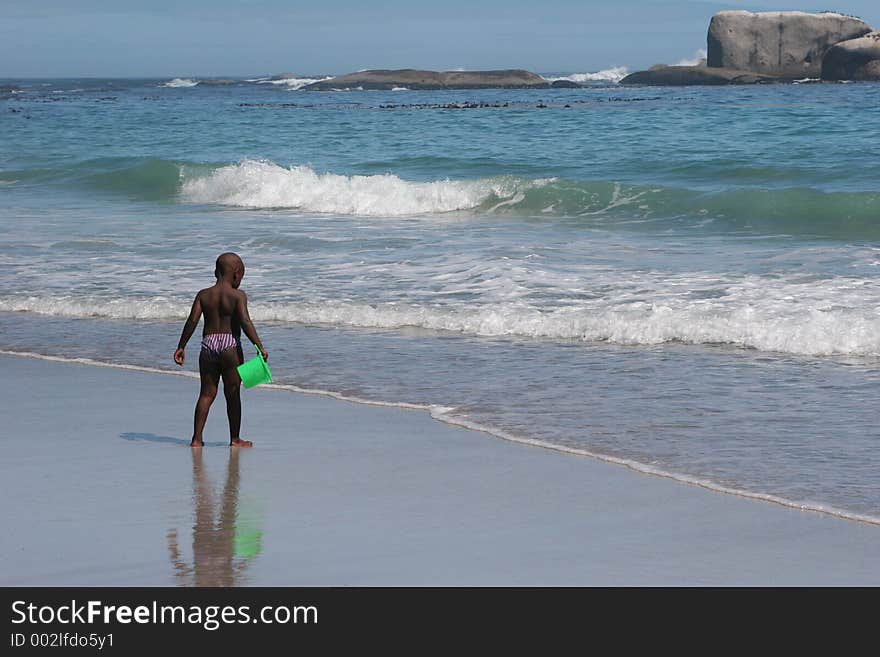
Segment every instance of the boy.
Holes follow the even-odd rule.
[[[217,393],[219,381],[222,375],[230,433],[230,447],[252,447],[252,441],[241,440],[239,435],[241,422],[240,379],[237,368],[244,360],[240,339],[241,330],[258,347],[264,359],[268,360],[268,354],[264,349],[248,313],[246,294],[238,289],[245,272],[244,263],[236,253],[223,253],[217,259],[215,269],[216,285],[199,291],[196,296],[189,317],[184,326],[178,347],[173,356],[175,363],[183,367],[185,359],[185,346],[197,327],[202,313],[205,319],[199,363],[201,387],[194,415],[194,431],[190,447],[203,447],[203,431],[210,407]]]

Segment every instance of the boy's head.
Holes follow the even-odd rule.
[[[236,254],[231,252],[221,254],[217,259],[215,266],[215,276],[218,280],[225,279],[229,281],[233,288],[238,288],[244,275],[245,269],[242,259]]]

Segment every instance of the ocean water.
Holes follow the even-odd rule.
[[[244,288],[280,384],[373,402],[424,407],[441,420],[485,430],[487,439],[509,439],[608,460],[707,487],[880,524],[880,281],[880,84],[809,84],[731,88],[619,88],[613,71],[595,75],[554,73],[592,85],[574,90],[302,92],[305,81],[241,80],[225,86],[191,78],[155,80],[1,80],[0,125],[0,350],[172,370],[171,357],[195,291],[211,284],[216,254],[233,249],[247,262]],[[259,419],[248,417],[245,399],[245,435],[259,436]],[[195,369],[198,337],[190,343],[187,371]],[[190,418],[181,418],[180,437],[188,437]]]

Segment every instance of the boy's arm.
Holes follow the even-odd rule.
[[[190,314],[184,325],[178,347],[174,354],[174,360],[177,364],[183,366],[185,359],[185,354],[184,350],[187,343],[197,327],[199,323],[202,313],[200,293],[195,297]]]
[[[263,347],[249,314],[247,306],[247,295],[242,291],[240,291],[241,296],[237,305],[238,321],[247,338],[259,348],[264,359],[268,361],[268,354]]]

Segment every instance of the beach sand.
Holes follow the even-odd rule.
[[[222,393],[211,411],[203,450],[188,448],[197,383],[192,378],[3,355],[2,367],[4,531],[0,535],[0,584],[10,585],[414,585],[880,585],[880,527],[715,492],[596,460],[503,441],[490,435],[445,425],[421,411],[361,405],[322,397],[261,388],[243,391],[244,437],[256,441],[253,450],[229,450]]]

